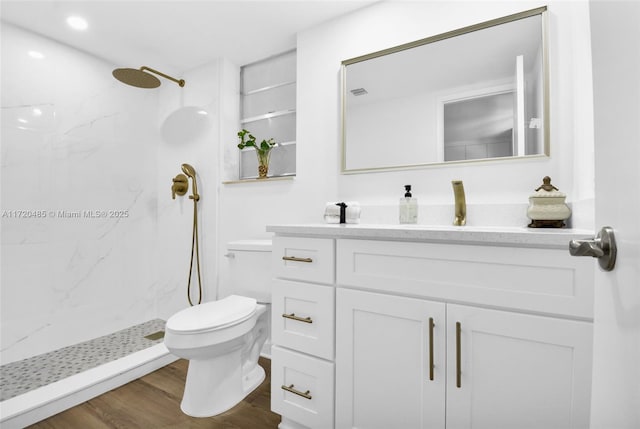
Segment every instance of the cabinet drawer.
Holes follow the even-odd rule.
[[[335,291],[333,287],[275,279],[273,283],[272,296],[272,339],[273,343],[327,359],[332,360],[334,355]]]
[[[329,362],[274,346],[272,350],[271,377],[271,409],[275,412],[303,425],[313,428],[333,428],[334,423],[334,364]]]
[[[286,237],[276,236],[273,241],[273,258],[274,276],[282,278],[330,284],[334,283],[335,273],[334,263],[335,249],[334,239],[329,239]]]
[[[546,313],[586,318],[593,318],[593,287],[594,265],[591,259],[570,257],[568,250],[443,244],[340,239],[337,244],[337,282],[339,286],[351,286],[428,298],[466,302]]]

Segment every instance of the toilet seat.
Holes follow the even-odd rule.
[[[184,309],[170,317],[166,324],[165,329],[177,334],[191,334],[216,330],[236,325],[252,317],[256,310],[257,306],[257,301],[252,298],[236,295],[231,295],[220,300],[209,302]]]

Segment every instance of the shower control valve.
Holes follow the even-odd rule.
[[[175,199],[176,195],[182,196],[185,195],[188,189],[188,178],[183,174],[178,174],[173,180],[173,184],[171,188],[172,192],[172,199]]]

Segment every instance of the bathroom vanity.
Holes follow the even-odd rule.
[[[566,230],[534,230],[523,228],[494,228],[373,225],[275,225],[266,228],[275,234],[273,242],[272,365],[271,396],[273,411],[282,415],[281,429],[320,428],[538,428],[543,427],[588,428],[590,402],[593,305],[593,260],[569,256],[568,241],[588,237],[590,232]]]

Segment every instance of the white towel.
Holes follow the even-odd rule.
[[[325,215],[338,215],[339,217],[341,207],[337,205],[341,202],[327,202],[325,210]],[[354,210],[356,207],[358,210],[358,217],[359,213],[360,206],[358,202],[345,202],[346,206],[346,212],[348,217],[350,212],[355,213]]]
[[[345,219],[346,223],[359,223],[361,210],[360,206],[358,202],[344,202],[347,206],[345,210]],[[324,218],[327,223],[336,224],[340,222],[340,206],[336,205],[337,203],[328,202],[326,205]]]

